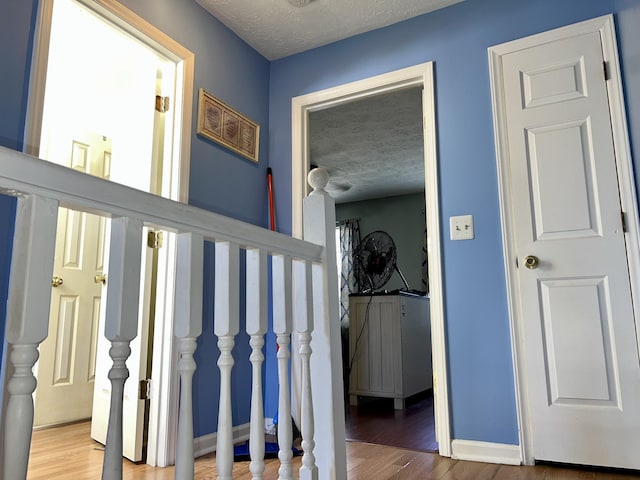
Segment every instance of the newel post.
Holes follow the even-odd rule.
[[[338,296],[335,235],[335,205],[333,200],[325,190],[329,178],[326,170],[319,168],[309,172],[308,180],[313,190],[303,203],[303,240],[324,246],[324,250],[322,263],[313,265],[312,270],[314,322],[315,326],[311,343],[312,354],[310,359],[312,396],[314,408],[315,440],[315,451],[320,479],[333,479],[342,480],[347,478],[346,465],[345,418]]]

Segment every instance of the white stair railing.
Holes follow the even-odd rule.
[[[249,450],[251,459],[250,470],[253,480],[262,480],[265,468],[264,458],[265,450],[265,426],[263,404],[262,371],[264,356],[262,349],[264,345],[264,336],[267,330],[268,302],[268,285],[267,256],[266,252],[256,249],[249,249],[246,253],[246,332],[250,337],[252,372],[250,436]]]
[[[174,323],[174,334],[178,340],[178,353],[179,357],[178,370],[180,377],[180,398],[175,475],[176,479],[192,479],[195,473],[193,439],[192,386],[192,378],[197,366],[193,357],[197,344],[197,338],[202,332],[202,306],[204,243],[202,235],[190,233],[179,234],[177,241],[176,276],[176,283],[179,287],[175,293],[174,310],[175,314]]]
[[[273,285],[273,329],[276,336],[277,345],[278,383],[278,440],[279,450],[278,457],[280,461],[279,480],[293,480],[291,461],[293,456],[291,447],[293,442],[291,418],[291,401],[289,381],[289,367],[292,320],[292,262],[291,257],[284,255],[277,255],[272,257]]]
[[[312,352],[311,343],[313,329],[312,272],[310,262],[296,261],[295,266],[296,288],[294,308],[294,314],[296,321],[296,330],[299,336],[301,364],[301,427],[303,456],[299,476],[300,480],[317,480],[318,472],[313,451],[315,446],[314,435],[315,428],[313,414],[313,405],[311,381],[310,357]]]
[[[315,190],[305,202],[305,241],[297,239],[96,178],[0,147],[0,193],[18,196],[5,340],[8,344],[7,395],[3,400],[3,480],[26,480],[33,416],[32,394],[37,386],[33,371],[39,344],[47,337],[57,211],[58,205],[113,217],[105,336],[110,342],[112,394],[102,479],[122,479],[122,397],[128,373],[125,363],[137,330],[141,237],[143,225],[177,232],[174,322],[180,385],[180,397],[175,476],[179,479],[194,479],[192,380],[196,367],[194,354],[202,326],[203,255],[204,241],[215,242],[214,332],[219,342],[220,393],[216,459],[218,479],[233,479],[233,415],[231,397],[231,372],[235,362],[232,351],[240,325],[240,251],[246,252],[246,329],[251,347],[252,381],[241,388],[251,388],[251,412],[249,442],[251,461],[249,467],[253,480],[264,478],[263,348],[268,316],[268,256],[272,259],[272,287],[273,329],[279,348],[277,355],[279,391],[278,408],[279,480],[293,480],[290,363],[291,355],[301,356],[300,401],[303,459],[298,476],[303,480],[346,479],[346,468],[341,373],[337,315],[337,298],[333,298],[336,277],[335,262],[333,203],[324,190],[322,173],[312,185]],[[290,351],[292,331],[299,336],[299,351]]]
[[[4,458],[3,478],[9,480],[26,478],[34,411],[32,395],[36,387],[36,380],[33,374],[33,367],[38,358],[38,346],[47,336],[54,253],[54,246],[50,239],[55,237],[57,222],[58,202],[34,195],[18,198],[10,280],[5,338],[9,346],[8,358],[14,372],[8,383],[8,398],[2,403],[7,405],[4,420]]]
[[[114,219],[111,223],[111,251],[109,259],[109,282],[107,288],[107,297],[105,331],[105,337],[113,344],[108,352],[114,363],[108,374],[112,386],[109,417],[102,476],[102,480],[118,480],[122,478],[123,426],[123,410],[124,388],[129,372],[125,362],[131,353],[130,344],[137,334],[140,281],[142,222],[131,218],[123,217]]]
[[[214,332],[218,339],[218,345],[220,352],[218,363],[220,371],[220,392],[216,454],[217,474],[219,480],[232,480],[232,472],[234,456],[233,447],[233,424],[231,400],[231,370],[235,362],[232,355],[232,350],[235,344],[235,337],[239,330],[239,249],[237,244],[230,242],[215,242],[215,291],[214,314]]]

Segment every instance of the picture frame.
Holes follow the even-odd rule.
[[[202,88],[199,88],[197,134],[209,139],[258,164],[259,154],[260,125],[255,122],[220,100]]]

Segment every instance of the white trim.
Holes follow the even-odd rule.
[[[457,439],[452,441],[452,458],[459,460],[500,464],[515,465],[522,465],[521,451],[519,445],[511,445],[486,442],[462,440]]]
[[[328,108],[355,100],[409,87],[423,87],[423,107],[426,215],[427,221],[431,307],[432,345],[434,388],[435,425],[440,455],[451,456],[451,445],[445,336],[444,331],[444,319],[441,259],[438,179],[433,72],[433,61],[301,96],[292,99],[292,232],[295,237],[302,238],[302,201],[308,192],[306,176],[309,167],[308,122],[310,112]]]
[[[183,203],[188,203],[195,55],[145,20],[114,0],[77,0],[154,50],[176,65],[176,89],[172,97],[171,112],[181,112],[181,119],[174,118],[172,135],[174,166],[172,175],[176,180],[171,187],[170,198]],[[164,331],[167,340],[159,344],[154,355],[160,356],[161,368],[154,368],[153,383],[157,394],[152,396],[150,411],[147,463],[151,465],[167,466],[175,462],[178,378],[173,374],[176,362],[173,335],[173,261],[168,260],[165,271],[167,275],[164,307],[161,311],[165,319]],[[39,4],[32,62],[23,151],[38,157],[41,134],[52,15],[54,0],[41,0]]]
[[[23,151],[30,155],[38,157],[41,138],[47,68],[49,53],[53,8],[54,0],[42,0],[38,5],[35,36],[30,71],[30,79],[23,147]]]
[[[217,439],[217,432],[201,436],[194,439],[194,458],[196,458],[216,451]],[[235,427],[233,427],[233,443],[235,444],[246,441],[250,438],[250,424],[246,423]]]
[[[511,193],[509,184],[508,151],[506,132],[502,77],[502,56],[515,51],[591,32],[600,32],[601,36],[604,60],[608,62],[610,78],[607,84],[614,145],[622,208],[627,212],[628,233],[625,238],[627,249],[635,319],[640,318],[640,306],[638,300],[640,296],[640,228],[627,125],[613,16],[607,15],[488,48],[497,164],[506,279],[507,279],[508,306],[511,328],[511,340],[513,356],[520,442],[524,464],[534,464],[534,456],[530,413],[526,389],[526,372],[523,345],[523,330],[518,297],[518,287],[512,259],[516,258],[513,218],[513,211],[510,203]],[[640,337],[636,340],[640,345]]]

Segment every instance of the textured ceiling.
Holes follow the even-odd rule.
[[[349,103],[311,114],[310,135],[311,163],[328,168],[331,176],[329,188],[337,203],[341,203],[424,191],[424,170],[421,89],[414,88]],[[291,4],[304,3],[308,0],[195,0],[203,7],[269,60],[274,60],[392,24],[457,3],[464,0],[310,0],[306,6],[296,7]]]
[[[286,0],[195,0],[203,7],[269,60],[274,60],[392,24],[457,3],[463,0],[311,0],[305,7],[294,7]],[[300,1],[291,0],[292,4]]]
[[[328,190],[338,203],[343,203],[420,192],[424,190],[424,154],[422,112],[422,88],[411,88],[356,101],[310,114],[310,144],[311,164],[328,168],[330,176]]]

